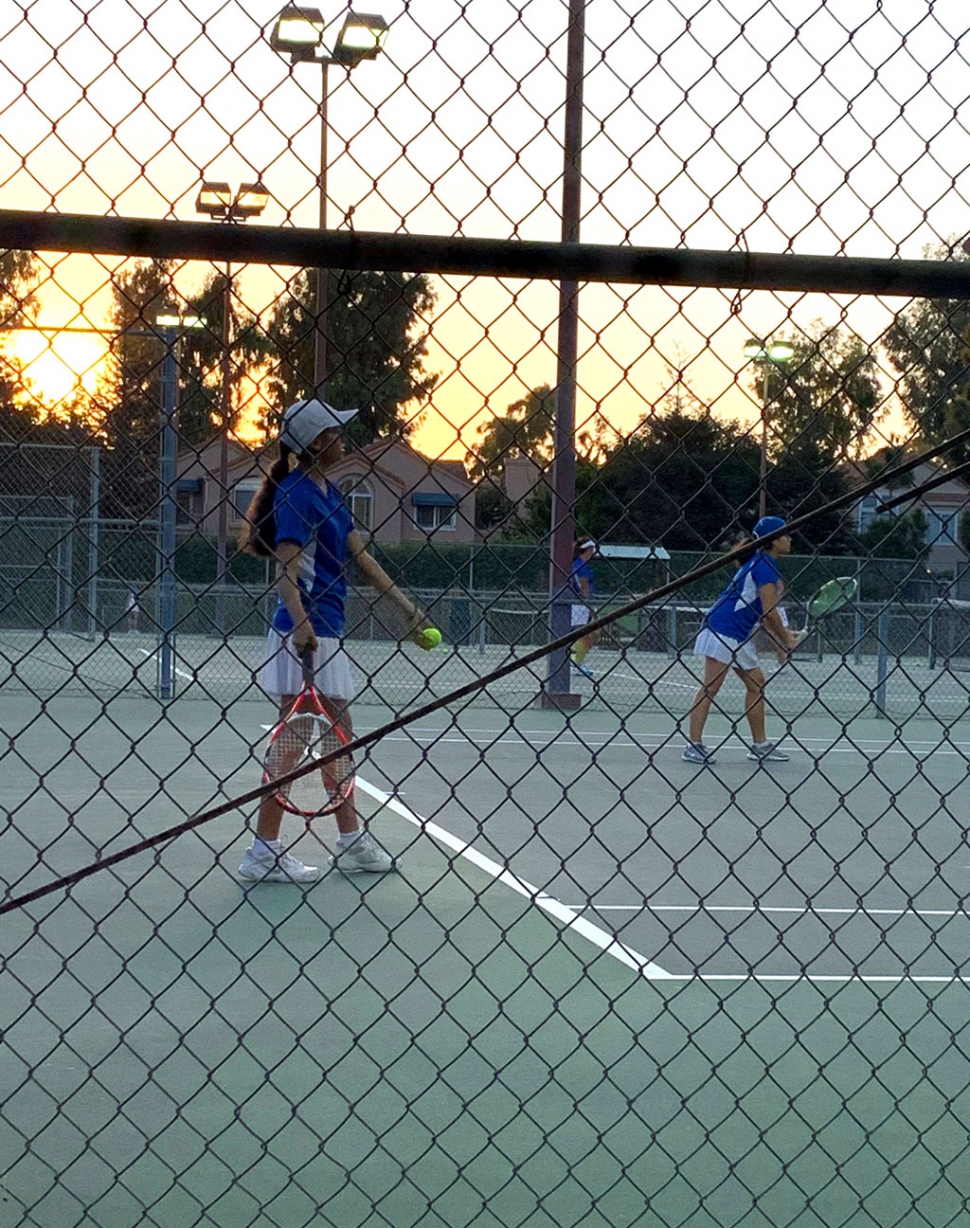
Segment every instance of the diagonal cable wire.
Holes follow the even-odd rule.
[[[244,805],[257,801],[270,791],[316,770],[340,755],[356,753],[390,734],[437,712],[442,708],[487,688],[495,682],[569,646],[592,631],[604,628],[653,602],[667,597],[689,584],[738,559],[750,547],[743,545],[722,554],[667,583],[596,619],[589,622],[478,678],[357,738],[347,746],[187,819],[128,847],[42,886],[0,903],[0,916],[62,889],[68,889],[92,875],[176,838]],[[970,441],[970,427],[932,448],[926,450],[826,504],[788,522],[785,526],[759,539],[766,542],[799,529],[819,517],[841,509],[928,461]],[[935,478],[909,491],[910,497],[917,496],[936,482]]]

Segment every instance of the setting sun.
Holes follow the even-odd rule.
[[[18,331],[10,340],[7,350],[21,385],[19,399],[26,399],[52,410],[79,390],[94,392],[107,353],[103,338],[95,335],[72,334],[67,332],[47,333],[36,331]]]

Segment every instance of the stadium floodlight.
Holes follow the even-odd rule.
[[[207,181],[203,180],[196,202],[196,211],[221,221],[236,222],[259,216],[265,208],[269,200],[269,193],[261,182],[241,183],[235,194],[228,183],[220,181]]]
[[[782,342],[776,342],[766,343],[755,340],[750,340],[745,343],[743,351],[745,356],[755,362],[786,362],[795,356],[795,350],[792,345]]]
[[[160,327],[167,328],[202,328],[206,326],[206,321],[201,317],[194,315],[163,314],[156,317],[155,323]]]
[[[276,50],[289,55],[293,61],[309,59],[313,60],[317,59],[317,51],[322,46],[325,24],[319,9],[288,6],[282,10],[273,27],[270,37],[271,46]]]
[[[381,15],[357,13],[350,11],[346,17],[340,32],[334,52],[334,61],[353,67],[362,61],[376,59],[381,50],[388,31],[388,23]]]
[[[375,59],[380,53],[389,25],[380,15],[348,11],[332,54],[327,54],[323,47],[324,22],[320,10],[287,5],[277,19],[270,35],[270,44],[275,50],[289,55],[291,63],[310,62],[321,67],[320,130],[320,155],[317,182],[320,230],[327,230],[328,127],[329,67],[335,63],[350,72],[363,61]],[[316,276],[313,380],[316,395],[323,398],[327,371],[326,323],[328,304],[328,269],[317,268]]]
[[[203,181],[196,203],[196,211],[215,217],[221,217],[226,215],[232,205],[232,192],[229,183],[218,181]]]

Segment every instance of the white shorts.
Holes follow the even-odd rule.
[[[587,606],[580,604],[572,604],[571,609],[571,626],[574,627],[585,625],[590,619],[590,611]]]
[[[260,686],[277,701],[284,695],[297,695],[303,688],[303,673],[302,662],[290,644],[288,636],[271,627],[267,635],[266,658],[259,675]],[[314,680],[318,690],[322,696],[349,702],[357,694],[348,657],[338,638],[319,638],[314,661]]]
[[[708,657],[746,671],[758,668],[760,663],[757,649],[753,635],[743,642],[717,633],[705,626],[699,633],[694,643],[694,653],[699,656]]]

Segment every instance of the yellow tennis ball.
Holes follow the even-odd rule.
[[[441,632],[436,628],[427,628],[420,633],[419,644],[422,649],[429,651],[435,648],[441,643],[442,637]]]

